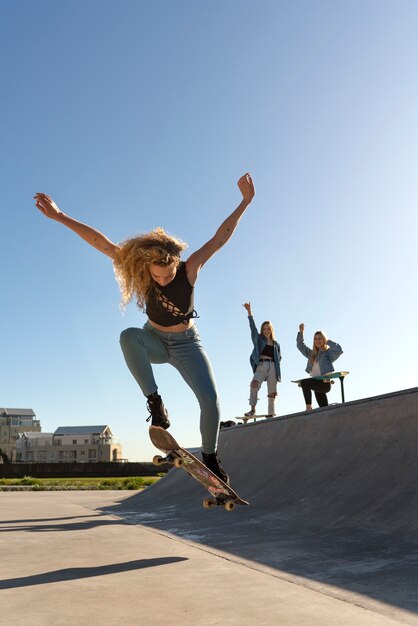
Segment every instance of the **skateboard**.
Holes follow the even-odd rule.
[[[237,416],[236,419],[240,419],[244,421],[243,422],[245,425],[249,420],[253,419],[255,421],[254,422],[258,419],[264,418],[268,419],[269,418],[275,417],[275,415],[263,414],[254,414],[256,415],[248,416]]]
[[[307,377],[300,379],[296,380],[292,380],[291,382],[300,384],[303,380],[308,379],[319,380],[325,383],[328,382],[332,384],[334,384],[334,378],[343,378],[350,373],[346,371],[341,371],[343,372],[334,372],[326,373],[322,375],[319,376]]]
[[[334,378],[338,378],[341,384],[341,388],[342,402],[345,402],[344,392],[344,388],[343,384],[345,376],[350,373],[347,371],[342,371],[338,372],[331,372],[318,376],[308,377],[301,379],[290,381],[299,385],[300,387],[303,380],[311,380],[309,379],[318,380],[327,383],[334,384]]]
[[[172,436],[167,431],[160,427],[152,425],[149,429],[150,438],[154,446],[166,454],[165,458],[159,455],[154,456],[153,461],[156,466],[166,463],[174,465],[175,467],[184,469],[187,473],[199,482],[208,490],[212,497],[203,499],[203,507],[207,509],[221,505],[228,511],[232,511],[236,504],[245,505],[250,504],[246,501],[241,499],[236,492],[219,478],[191,453],[180,446]]]

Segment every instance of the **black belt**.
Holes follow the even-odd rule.
[[[271,359],[267,359],[261,358],[260,357],[259,362],[273,362],[273,360]]]

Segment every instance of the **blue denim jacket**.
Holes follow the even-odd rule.
[[[318,361],[321,374],[329,373],[334,371],[334,368],[332,364],[343,352],[343,351],[340,345],[330,340],[328,342],[329,349],[325,351],[321,350],[318,353]],[[306,345],[303,340],[303,334],[298,331],[297,338],[297,347],[302,354],[308,358],[308,362],[305,370],[308,374],[312,368],[309,358],[313,350]]]
[[[260,355],[267,343],[267,342],[263,335],[258,332],[252,316],[248,317],[250,327],[252,342],[253,340],[254,348],[249,360],[254,373],[259,363]],[[281,382],[281,374],[280,367],[281,355],[280,346],[275,340],[273,344],[274,350],[274,362],[278,381]]]

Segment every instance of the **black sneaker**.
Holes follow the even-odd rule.
[[[158,426],[164,429],[168,429],[170,426],[170,422],[168,418],[168,413],[159,394],[155,393],[150,396],[148,396],[147,407],[150,414],[146,420],[147,422],[151,420],[151,424],[154,426]]]
[[[202,451],[202,458],[204,465],[214,473],[220,479],[227,484],[229,484],[229,477],[224,470],[221,465],[216,453],[206,454]]]

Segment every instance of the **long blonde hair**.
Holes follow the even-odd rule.
[[[309,360],[312,366],[315,361],[316,361],[319,351],[315,344],[315,336],[320,335],[322,336],[325,342],[323,348],[321,349],[325,351],[329,349],[328,343],[328,339],[326,335],[323,331],[319,330],[314,333],[314,338],[312,352]]]
[[[115,276],[122,294],[121,307],[125,308],[131,301],[135,294],[139,308],[144,309],[146,305],[146,300],[151,288],[152,280],[149,267],[152,263],[165,267],[173,263],[178,267],[181,253],[188,245],[165,232],[163,228],[158,227],[152,231],[129,239],[121,243],[113,258]]]
[[[275,337],[274,328],[271,322],[267,320],[261,324],[260,330],[260,334],[262,334],[262,330],[264,326],[264,325],[268,325],[270,329],[271,333],[271,337],[272,341],[275,341]]]

